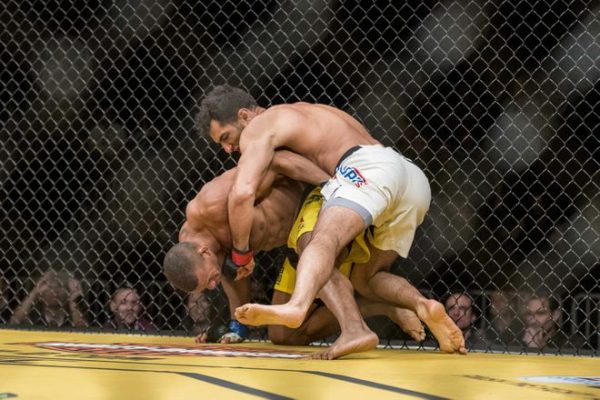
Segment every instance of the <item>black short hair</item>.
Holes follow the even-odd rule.
[[[196,130],[203,136],[208,137],[210,132],[210,125],[212,119],[221,123],[230,123],[237,120],[238,111],[243,108],[253,109],[257,107],[257,103],[253,96],[246,91],[240,88],[227,85],[220,85],[213,88],[204,98],[200,104],[198,113],[196,114],[195,123]]]
[[[196,266],[203,261],[197,251],[196,247],[193,243],[187,242],[182,242],[173,246],[166,254],[163,263],[163,271],[169,282],[176,288],[189,293],[197,289],[198,281],[195,271]]]

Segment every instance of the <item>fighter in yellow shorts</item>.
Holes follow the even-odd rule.
[[[315,187],[304,199],[288,237],[287,245],[290,251],[282,266],[274,287],[272,304],[282,304],[288,301],[294,289],[296,276],[296,266],[298,249],[302,249],[314,228],[323,200],[319,187]],[[306,345],[312,342],[323,339],[336,333],[339,328],[336,320],[327,308],[320,303],[317,299],[311,307],[303,324],[298,329],[291,329],[281,325],[272,325],[268,326],[269,338],[274,344],[299,345]],[[422,340],[422,327],[412,330],[401,322],[408,319],[406,314],[410,311],[388,305],[359,298],[357,302],[363,316],[368,317],[374,315],[385,315],[389,317],[411,336],[416,340]],[[345,276],[349,278],[354,264],[365,263],[370,259],[370,253],[363,233],[355,238],[338,268]]]
[[[289,249],[293,250],[294,254],[289,256],[285,259],[275,284],[274,289],[282,293],[291,294],[294,288],[296,276],[295,265],[296,267],[298,248],[298,241],[304,235],[312,232],[317,221],[317,218],[323,202],[323,198],[320,192],[320,187],[316,187],[309,192],[302,204],[288,237],[287,245]],[[351,243],[350,250],[339,267],[340,272],[349,278],[354,263],[364,263],[368,262],[370,255],[363,232]]]

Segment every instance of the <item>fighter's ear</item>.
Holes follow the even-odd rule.
[[[198,255],[199,253],[202,257],[203,256],[209,252],[210,250],[208,246],[204,245],[198,245],[196,248]]]
[[[252,115],[252,110],[251,110],[247,108],[242,108],[238,110],[238,120],[247,121],[248,121],[251,119]]]

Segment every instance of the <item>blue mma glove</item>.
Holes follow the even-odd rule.
[[[229,343],[240,343],[249,338],[249,328],[245,325],[234,319],[232,319],[229,324],[229,332],[225,333],[219,340],[220,341],[225,338],[229,338]]]

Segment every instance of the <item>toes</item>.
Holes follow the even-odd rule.
[[[247,306],[241,306],[237,308],[236,307],[235,313],[234,313],[237,320],[240,320],[241,318],[245,318],[247,310],[248,309]]]

